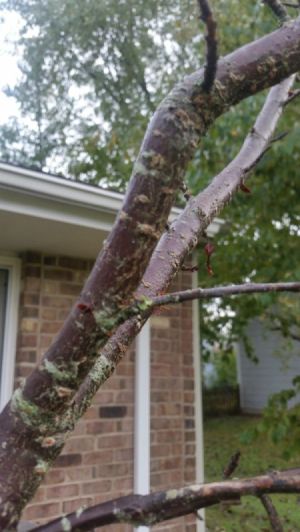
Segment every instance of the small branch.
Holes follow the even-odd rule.
[[[284,532],[284,530],[280,521],[279,516],[271,500],[267,495],[263,494],[259,496],[259,497],[268,515],[271,527],[273,532]]]
[[[204,289],[203,288],[199,288],[176,292],[160,296],[154,297],[152,300],[152,306],[154,307],[164,305],[175,304],[196,299],[207,299],[221,297],[226,297],[236,295],[243,295],[256,293],[277,292],[287,291],[288,292],[300,292],[300,282],[291,282],[289,283],[253,283],[234,285],[222,286]]]
[[[264,3],[268,5],[275,15],[280,21],[282,23],[286,22],[289,18],[289,17],[288,13],[283,4],[280,0],[263,0]]]
[[[241,454],[242,453],[238,450],[232,455],[227,466],[225,468],[223,472],[223,478],[224,480],[230,478],[231,476],[238,466]]]
[[[283,5],[287,7],[294,8],[295,8],[299,9],[300,7],[300,2],[298,2],[298,4],[291,3],[287,2],[282,2]]]
[[[210,92],[213,86],[216,76],[218,55],[216,34],[217,24],[213,17],[213,14],[209,4],[208,0],[198,0],[199,7],[200,11],[200,18],[206,25],[207,33],[205,37],[206,41],[206,64],[204,70],[204,79],[202,85],[203,90],[208,93]]]
[[[33,532],[62,532],[66,530],[77,532],[89,530],[94,527],[99,527],[111,524],[122,523],[130,523],[136,526],[152,526],[157,523],[192,513],[199,509],[214,505],[224,501],[231,501],[245,495],[260,496],[267,493],[300,493],[300,469],[292,469],[284,471],[275,471],[261,476],[237,480],[229,480],[207,484],[194,485],[178,489],[172,489],[165,491],[155,492],[148,495],[130,495],[102,503],[84,510],[79,509],[75,512],[44,525],[35,528]]]
[[[300,95],[300,89],[295,90],[291,91],[290,90],[290,94],[288,98],[285,102],[284,105],[286,105],[288,104]],[[299,6],[300,8],[300,3]]]

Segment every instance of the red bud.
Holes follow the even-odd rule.
[[[213,271],[210,262],[210,258],[214,251],[215,251],[215,247],[212,243],[208,242],[205,246],[204,250],[207,258],[206,259],[206,267],[209,274],[209,275],[213,275]]]
[[[251,192],[250,188],[249,188],[242,182],[240,185],[240,190],[244,192],[245,193],[246,193],[250,194]]]

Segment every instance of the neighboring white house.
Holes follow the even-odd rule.
[[[270,330],[265,327],[260,320],[256,319],[251,322],[247,328],[247,334],[252,344],[254,350],[254,354],[257,358],[259,362],[255,362],[250,358],[246,354],[244,346],[241,343],[238,348],[238,372],[240,388],[240,404],[242,411],[252,413],[258,413],[267,405],[270,395],[292,387],[292,381],[295,376],[300,374],[300,342],[284,339],[279,332]],[[291,405],[298,401],[295,400]]]

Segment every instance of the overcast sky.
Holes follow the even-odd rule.
[[[18,59],[18,53],[14,46],[9,41],[16,39],[21,23],[20,18],[14,14],[6,12],[2,12],[0,16],[4,18],[3,22],[0,21],[0,71],[1,75],[0,80],[0,122],[2,123],[6,122],[9,116],[17,114],[18,109],[13,99],[5,96],[3,92],[3,88],[8,85],[13,85],[18,76],[18,69],[17,65]]]

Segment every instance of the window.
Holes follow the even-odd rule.
[[[20,287],[20,260],[14,257],[0,257],[0,411],[4,407],[11,395],[13,388],[13,383],[15,362],[16,342],[18,319],[18,311]]]

